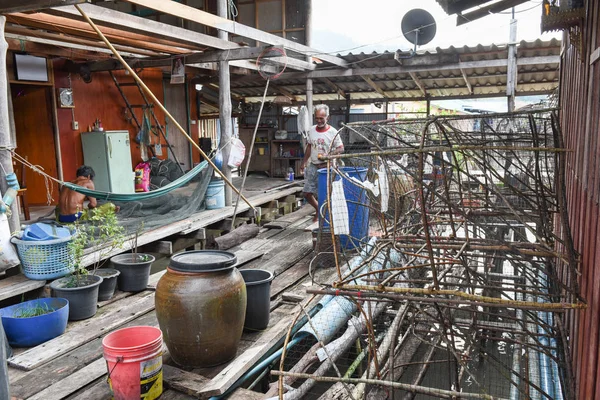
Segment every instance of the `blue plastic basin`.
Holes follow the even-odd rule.
[[[67,238],[71,236],[71,232],[68,228],[57,226],[53,224],[41,223],[35,223],[30,225],[29,225],[24,229],[23,234],[21,239],[29,241],[44,241],[60,239]]]
[[[20,347],[33,347],[52,339],[62,334],[66,329],[69,311],[69,301],[63,298],[42,298],[21,303],[0,309],[0,314],[3,326],[9,342],[11,346]],[[25,318],[18,318],[14,316],[19,314],[20,310],[35,307],[38,305],[55,311],[43,315]]]

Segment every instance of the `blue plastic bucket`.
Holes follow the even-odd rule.
[[[224,181],[220,179],[214,179],[209,182],[206,194],[206,208],[207,210],[224,208],[225,204]]]
[[[340,235],[340,242],[343,249],[353,249],[360,246],[365,241],[368,236],[369,228],[369,212],[367,191],[348,179],[343,178],[343,187],[348,209],[350,235]],[[327,210],[328,206],[324,204],[327,198],[327,168],[319,169],[318,184],[318,198],[320,226],[324,228],[329,227],[329,215]],[[340,167],[339,169],[347,176],[356,178],[362,182],[366,180],[367,168],[361,167]],[[338,181],[342,177],[336,174],[332,169],[331,174],[335,176],[334,180]]]
[[[0,309],[2,323],[10,345],[17,347],[32,347],[41,344],[62,334],[66,329],[69,312],[69,301],[63,298],[42,298],[21,303]],[[41,307],[52,311],[46,314],[24,318],[22,316],[31,309]]]

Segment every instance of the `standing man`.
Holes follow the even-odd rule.
[[[318,202],[316,196],[318,193],[318,169],[327,167],[327,163],[319,160],[318,156],[323,156],[343,153],[344,147],[337,130],[328,124],[329,114],[329,110],[328,106],[324,104],[315,106],[315,117],[316,125],[312,126],[308,133],[307,144],[301,170],[304,174],[305,183],[303,190],[304,196],[308,202],[314,207],[317,212],[313,220],[315,223],[318,219]]]

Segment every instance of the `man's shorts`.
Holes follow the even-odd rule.
[[[304,182],[303,193],[312,193],[317,196],[318,192],[318,170],[317,166],[310,162],[309,162],[305,169],[304,174]]]

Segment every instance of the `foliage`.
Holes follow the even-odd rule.
[[[78,286],[79,281],[81,276],[85,275],[89,272],[82,263],[85,252],[85,248],[96,244],[102,247],[94,253],[96,258],[93,264],[93,269],[94,273],[106,260],[105,259],[114,249],[121,248],[125,238],[124,233],[124,229],[118,222],[114,206],[100,207],[90,211],[87,221],[76,220],[75,225],[75,232],[69,245],[74,257],[75,263],[73,274],[74,278],[68,286]]]
[[[49,307],[47,303],[39,303],[39,302],[34,305],[27,306],[23,306],[16,309],[13,314],[13,318],[29,318],[44,315],[55,311],[53,308]]]
[[[143,220],[138,226],[134,234],[130,238],[130,246],[132,253],[132,262],[145,262],[149,260],[151,256],[144,254],[138,254],[138,240],[139,236],[143,230],[144,225]]]

